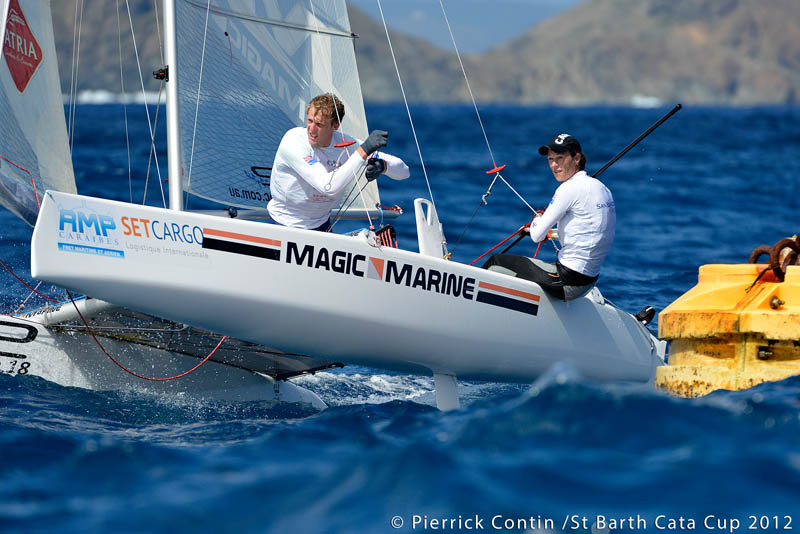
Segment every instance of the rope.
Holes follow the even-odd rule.
[[[210,6],[211,0],[208,0],[206,12],[206,16],[204,30],[203,43],[200,61],[200,71],[198,76],[198,80],[195,111],[194,118],[191,147],[189,161],[189,166],[187,180],[187,186],[190,187],[191,183],[192,171],[196,137],[197,125],[199,114],[200,95],[203,78],[204,63],[207,38],[208,24],[210,13]]]
[[[164,64],[164,55],[162,35],[160,29],[159,18],[158,14],[159,10],[158,0],[153,0],[153,11],[155,15],[155,19],[159,46],[160,57],[162,65]]]
[[[360,197],[365,210],[370,229],[375,229],[370,216],[366,200],[364,198],[363,191],[370,182],[366,182],[358,191],[358,196]],[[315,11],[313,0],[309,0],[312,16],[314,20],[315,30],[318,38],[322,38],[319,26],[319,21]],[[336,115],[337,121],[341,126],[341,118],[338,113],[335,94],[328,92],[333,101],[333,108]],[[353,186],[347,195],[346,200],[358,184],[359,177],[354,170],[353,175],[355,182]],[[345,148],[345,152],[349,158],[351,155],[349,148]],[[327,79],[333,80],[331,71],[330,75]],[[334,176],[332,176],[327,185],[329,186]],[[341,218],[342,211],[340,209],[340,215],[337,221]],[[323,61],[323,69],[327,63]],[[331,232],[333,228],[333,223],[329,230]],[[342,134],[343,139],[344,141],[344,134]]]
[[[534,260],[538,255],[539,251],[544,240],[538,243],[535,253],[533,256]]]
[[[480,256],[471,262],[470,265],[473,265],[481,259],[490,253],[495,250],[515,236],[521,233],[527,225],[522,227],[513,233]]]
[[[131,156],[130,151],[129,126],[128,124],[127,103],[123,97],[123,109],[125,132],[127,156],[128,168],[129,196],[130,202],[133,203],[132,182]],[[121,33],[120,11],[121,5],[120,1],[118,0],[116,13],[117,15],[118,39],[118,50],[119,56],[120,78],[121,92],[124,98],[125,90],[122,56]]]
[[[347,209],[349,209],[356,199],[361,198],[365,208],[370,228],[374,228],[373,224],[369,215],[368,209],[361,193],[367,186],[369,183],[368,181],[362,186],[358,195],[350,197],[357,186],[358,188],[358,179],[364,174],[366,167],[364,168],[357,177],[350,190],[345,197],[345,201],[341,205],[340,209],[336,217],[332,222],[331,226],[328,230],[328,232],[332,232],[336,224],[341,221]]]
[[[34,293],[47,300],[53,303],[57,303],[58,301],[48,296],[41,293],[36,289],[32,287],[24,281],[17,275],[14,272],[6,263],[0,260],[0,264],[7,271],[23,285]]]
[[[128,13],[129,22],[131,30],[132,41],[134,49],[137,65],[143,99],[145,103],[145,110],[152,143],[155,143],[155,132],[150,117],[149,108],[147,104],[146,93],[142,73],[141,65],[137,47],[129,0],[125,0]],[[161,192],[163,207],[166,208],[167,204],[160,173],[160,168],[158,162],[157,151],[154,155],[156,163],[156,169],[159,179],[159,184]]]
[[[43,282],[39,281],[34,289],[28,293],[28,294],[14,311],[11,315],[15,315],[24,309],[27,303],[34,294],[38,293],[38,289]]]
[[[467,88],[469,93],[487,146],[494,168],[497,168],[497,166],[480,114],[466,73],[448,18],[443,5],[442,0],[439,0],[440,5],[454,48],[457,57],[464,77]]]
[[[528,203],[504,178],[499,171],[506,167],[504,165],[498,168],[484,124],[480,115],[476,101],[453,33],[442,0],[439,0],[441,10],[456,54],[475,112],[494,168],[486,173],[490,174],[494,171],[495,175],[489,187],[482,197],[481,201],[475,209],[467,224],[466,224],[453,249],[453,253],[460,243],[467,230],[472,223],[477,213],[481,206],[489,203],[485,200],[491,193],[493,187],[498,178],[510,188],[534,214],[535,210]]]
[[[127,373],[138,378],[151,381],[168,381],[181,378],[195,371],[209,360],[227,338],[227,336],[223,336],[213,350],[196,365],[192,368],[180,374],[168,377],[150,377],[139,374],[125,367],[112,356],[102,345],[79,309],[69,290],[66,291],[75,309],[85,326],[87,330],[104,354],[121,369]]]
[[[391,54],[401,91],[411,128],[423,172],[428,189],[431,201],[435,210],[435,202],[422,154],[420,145],[404,88],[396,58],[382,8],[381,1],[377,0],[377,2]],[[446,243],[444,243],[446,250]]]
[[[27,169],[15,163],[2,155],[0,155],[0,159],[6,162],[29,175],[30,177],[33,190],[34,194],[34,198],[37,204],[37,208],[41,208],[40,201],[34,175]]]
[[[76,1],[73,31],[72,72],[71,73],[70,96],[69,131],[69,140],[70,152],[72,152],[74,141],[74,134],[77,93],[77,81],[80,51],[80,41],[82,25],[83,11],[83,0],[80,1],[80,17],[78,7],[79,3]]]
[[[142,204],[146,204],[146,199],[149,183],[149,179],[153,157],[156,149],[154,138],[151,138],[147,169],[145,180]],[[154,130],[157,130],[161,99],[164,85],[164,81],[162,80],[159,86],[158,100],[158,104],[157,104],[154,122]]]

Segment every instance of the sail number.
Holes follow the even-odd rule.
[[[5,342],[15,344],[24,344],[29,343],[37,337],[38,333],[37,328],[32,325],[22,324],[0,320],[0,327],[4,327],[0,336],[0,342]],[[29,373],[31,363],[27,361],[20,361],[28,357],[19,353],[0,351],[0,373],[12,375],[25,375]],[[6,330],[9,327],[11,331]]]
[[[7,360],[0,359],[0,373],[11,375],[25,375],[29,373],[31,362],[23,361],[21,362],[15,359]]]
[[[267,202],[270,200],[271,196],[267,193],[262,194],[261,192],[257,191],[235,188],[236,187],[229,187],[229,194],[231,198],[257,201],[262,202]]]

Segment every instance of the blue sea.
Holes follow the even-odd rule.
[[[331,405],[322,413],[304,413],[252,403],[214,403],[149,396],[132,392],[99,392],[59,386],[34,377],[0,375],[0,532],[368,533],[461,531],[520,532],[785,532],[800,528],[800,378],[694,399],[677,398],[649,387],[591,383],[560,362],[533,384],[461,383],[462,409],[444,414],[434,408],[432,379],[353,366],[296,380]],[[754,247],[800,233],[800,108],[712,108],[687,106],[600,176],[615,194],[618,222],[615,241],[598,283],[605,297],[632,313],[649,304],[660,311],[695,284],[699,265],[711,263],[745,263]],[[366,106],[370,126],[390,131],[388,150],[404,158],[413,171],[409,181],[382,183],[382,202],[400,205],[407,213],[394,222],[401,247],[416,250],[413,198],[428,196],[422,160],[454,260],[469,263],[530,220],[530,210],[504,183],[497,183],[481,205],[492,177],[485,171],[505,163],[504,177],[533,208],[546,206],[557,184],[536,148],[558,133],[569,132],[581,140],[593,173],[670,108],[481,107],[488,147],[472,106],[411,107],[419,153],[403,105]],[[76,111],[74,161],[79,192],[140,202],[149,153],[143,107],[128,106],[132,165],[130,185],[121,105],[80,105]],[[3,210],[0,257],[28,282],[30,228]],[[2,312],[12,312],[29,292],[3,271]],[[513,252],[532,255],[535,249],[525,240]],[[161,200],[151,177],[148,204]],[[538,257],[552,260],[554,249],[546,243]],[[166,162],[165,146],[159,146],[159,163]]]

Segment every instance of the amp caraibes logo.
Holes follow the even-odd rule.
[[[101,213],[87,205],[83,200],[80,205],[76,207],[59,206],[58,231],[58,250],[66,252],[73,252],[107,257],[124,258],[124,251],[121,246],[116,223],[113,215],[106,213]]]

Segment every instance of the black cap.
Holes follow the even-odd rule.
[[[563,133],[557,135],[546,145],[539,147],[538,151],[540,155],[547,156],[549,150],[558,153],[564,153],[570,151],[574,151],[577,153],[583,153],[580,144],[576,138],[569,134]]]

